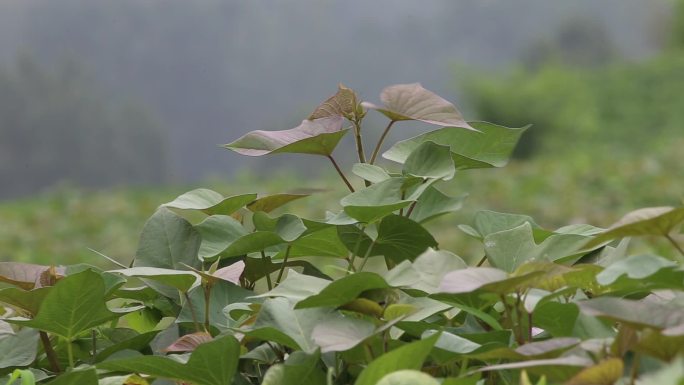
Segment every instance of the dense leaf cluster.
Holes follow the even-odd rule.
[[[199,385],[297,384],[418,385],[555,384],[579,385],[642,384],[679,384],[684,377],[684,309],[684,271],[677,262],[653,254],[629,254],[629,237],[654,236],[666,238],[684,258],[678,238],[684,207],[660,207],[635,210],[607,229],[575,224],[551,230],[540,227],[530,216],[480,211],[471,223],[458,228],[482,243],[484,254],[477,266],[470,266],[454,253],[441,248],[424,223],[461,208],[464,198],[445,195],[438,186],[464,170],[504,166],[525,128],[514,129],[483,122],[466,122],[454,105],[415,83],[386,87],[381,96],[382,106],[359,101],[353,91],[343,86],[297,127],[286,131],[253,131],[225,147],[251,157],[279,153],[303,153],[328,158],[350,193],[340,200],[341,209],[327,212],[323,219],[307,219],[291,214],[273,214],[281,206],[311,194],[310,190],[267,195],[246,194],[227,197],[208,189],[196,189],[160,206],[145,225],[133,264],[106,271],[88,265],[46,266],[8,262],[0,263],[0,301],[4,315],[0,324],[0,373],[9,374],[7,382],[94,385],[162,384],[171,382]],[[396,172],[374,165],[388,131],[398,122],[413,120],[429,123],[437,129],[394,144],[382,156],[402,166]],[[384,132],[367,159],[362,138],[362,121],[371,108],[390,119]],[[345,134],[353,132],[359,161],[351,170],[364,184],[348,177],[332,156],[336,147]]]

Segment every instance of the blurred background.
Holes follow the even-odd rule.
[[[320,102],[335,92],[339,81],[356,90],[365,101],[377,102],[382,88],[390,84],[418,82],[457,104],[468,120],[485,120],[509,126],[532,124],[509,167],[499,170],[476,170],[460,174],[446,190],[471,193],[466,209],[460,215],[441,220],[440,240],[458,253],[475,254],[454,227],[482,208],[530,214],[549,229],[578,221],[606,227],[628,211],[641,207],[680,204],[684,193],[684,1],[669,0],[579,0],[556,2],[541,0],[408,0],[348,1],[126,0],[1,0],[0,5],[0,259],[49,263],[104,262],[87,249],[91,248],[125,261],[133,256],[141,227],[157,206],[192,188],[208,187],[229,195],[246,192],[278,192],[298,187],[326,187],[339,183],[325,160],[280,155],[262,160],[242,157],[219,147],[254,129],[279,130],[294,127]],[[339,191],[318,195],[289,209],[311,217],[322,217],[324,208],[334,209],[343,187]],[[424,126],[400,123],[389,138],[397,140],[420,133]],[[377,138],[385,123],[373,114],[365,128],[368,139]],[[354,161],[348,142],[335,154],[348,168]]]

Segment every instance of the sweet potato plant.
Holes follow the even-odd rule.
[[[485,122],[467,122],[454,105],[416,83],[384,88],[378,105],[359,101],[353,90],[343,87],[317,107],[297,128],[281,131],[253,131],[224,147],[247,156],[274,156],[280,153],[298,153],[330,163],[348,194],[334,207],[321,207],[319,218],[302,218],[276,209],[296,199],[305,198],[311,191],[225,196],[208,189],[196,189],[160,206],[144,226],[135,258],[129,267],[106,256],[113,269],[106,271],[89,265],[49,266],[0,262],[0,376],[0,384],[105,385],[185,384],[202,385],[410,385],[564,384],[569,385],[649,384],[674,385],[684,382],[684,276],[680,229],[684,216],[684,207],[643,208],[629,213],[608,229],[575,224],[556,229],[544,229],[528,216],[487,211],[478,212],[471,223],[454,226],[453,232],[462,231],[482,242],[482,258],[472,267],[451,250],[443,250],[424,224],[461,208],[465,196],[448,196],[439,189],[457,173],[504,166],[525,128],[509,128]],[[384,141],[391,128],[413,121],[425,122],[434,129],[384,148]],[[670,258],[643,252],[631,254],[630,238],[661,238],[672,246]],[[367,148],[363,140],[365,116],[377,112],[389,120],[377,144]],[[353,134],[358,161],[347,171],[332,156],[343,136]],[[392,167],[376,165],[380,153]]]

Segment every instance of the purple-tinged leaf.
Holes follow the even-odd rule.
[[[279,153],[296,153],[329,156],[349,129],[342,129],[343,118],[339,115],[315,120],[304,120],[301,125],[293,129],[277,131],[265,131],[259,130],[250,132],[237,140],[223,146],[229,149],[244,155],[253,156],[260,156]]]

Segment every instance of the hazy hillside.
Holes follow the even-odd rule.
[[[658,51],[659,24],[669,10],[668,0],[621,0],[554,2],[540,0],[396,1],[300,1],[76,0],[7,0],[0,2],[0,65],[13,67],[21,53],[49,69],[70,60],[79,63],[102,91],[114,99],[129,99],[157,116],[168,134],[169,170],[172,180],[187,181],[213,174],[230,174],[244,160],[216,147],[251,129],[290,129],[313,105],[333,92],[338,81],[357,89],[367,99],[376,100],[380,88],[391,83],[420,81],[430,88],[461,103],[468,95],[456,95],[452,73],[453,65],[495,70],[514,64],[528,46],[550,34],[567,19],[586,17],[603,25],[619,56],[634,61]]]

